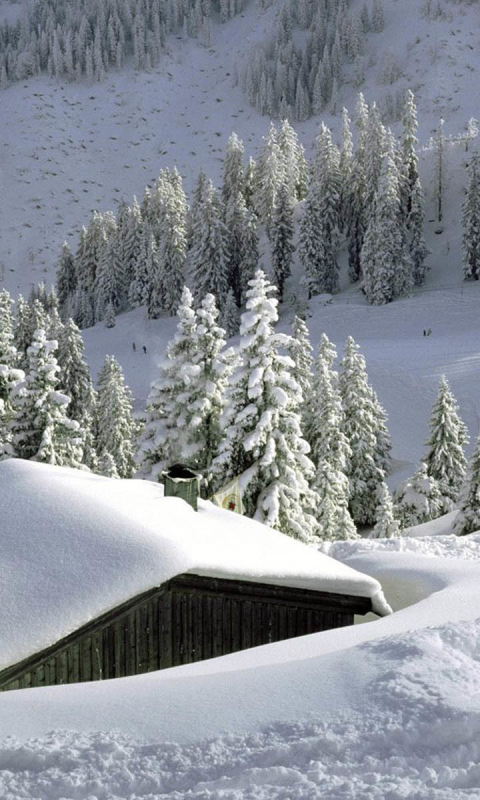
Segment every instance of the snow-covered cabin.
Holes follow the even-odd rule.
[[[259,523],[200,501],[197,513],[180,498],[163,497],[163,486],[145,481],[108,479],[80,471],[13,459],[0,463],[0,515],[2,556],[0,563],[0,690],[119,677],[187,663],[274,641],[352,623],[354,614],[372,610],[381,615],[389,612],[379,582]]]

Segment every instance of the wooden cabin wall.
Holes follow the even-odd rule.
[[[370,600],[236,581],[205,578],[192,575],[184,575],[148,592],[85,626],[48,649],[0,673],[0,690],[34,687],[105,679],[133,675],[193,662],[284,639],[352,624],[354,613],[366,613],[370,608]]]

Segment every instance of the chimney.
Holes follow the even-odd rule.
[[[164,497],[168,496],[179,497],[184,500],[196,511],[198,510],[197,504],[199,493],[199,487],[201,478],[201,474],[181,464],[174,464],[169,469],[162,472],[164,480]]]

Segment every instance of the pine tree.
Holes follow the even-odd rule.
[[[114,357],[107,354],[99,378],[96,410],[97,448],[100,464],[105,453],[109,453],[112,457],[118,474],[121,478],[131,478],[135,464],[133,456],[136,431],[136,425],[133,418],[132,398],[130,390],[124,381],[123,371]]]
[[[440,489],[436,480],[428,475],[426,463],[422,462],[416,473],[402,484],[396,492],[394,497],[396,505],[398,518],[402,528],[418,525],[436,518],[442,514],[442,499]]]
[[[244,147],[242,142],[234,131],[228,140],[226,153],[223,170],[222,199],[224,207],[227,208],[231,200],[239,193],[243,193],[244,179],[243,161],[244,151]]]
[[[189,263],[193,281],[195,299],[198,304],[208,292],[212,292],[215,296],[219,308],[223,311],[228,291],[228,269],[229,263],[228,232],[223,220],[224,214],[220,201],[211,181],[209,179],[204,189],[203,200],[198,210],[198,215],[193,227]]]
[[[234,293],[237,306],[240,307],[244,302],[246,292],[248,288],[248,282],[252,279],[258,267],[259,253],[257,222],[253,211],[247,208],[243,194],[239,193],[230,201],[226,215],[226,225],[228,232],[228,283]]]
[[[8,291],[4,289],[0,293],[0,364],[10,367],[14,367],[17,362],[17,351],[14,344],[13,321],[12,311],[13,301]]]
[[[445,187],[445,162],[446,140],[444,129],[444,120],[440,119],[438,129],[432,143],[434,150],[435,175],[434,180],[434,192],[437,208],[437,218],[440,223],[443,218],[443,202]]]
[[[140,236],[139,247],[136,257],[136,261],[133,267],[133,277],[129,286],[128,298],[129,304],[133,307],[147,305],[150,296],[153,292],[153,288],[150,283],[150,274],[153,269],[154,258],[155,264],[159,272],[158,259],[154,235],[149,225],[145,224],[142,228]],[[155,286],[155,297],[159,290]],[[158,271],[154,274],[158,277]]]
[[[437,397],[433,405],[430,424],[430,437],[427,443],[428,450],[425,459],[428,474],[436,480],[442,494],[444,513],[450,510],[452,506],[458,499],[460,490],[465,478],[467,463],[463,448],[468,441],[467,428],[460,418],[458,412],[458,407],[445,376],[441,375]]]
[[[400,535],[400,526],[395,516],[393,503],[386,483],[382,482],[379,486],[377,493],[378,503],[376,510],[375,525],[370,535],[370,538],[393,538]]]
[[[308,541],[314,540],[317,525],[312,512],[318,506],[316,494],[309,487],[308,482],[313,473],[313,465],[307,455],[309,447],[301,435],[298,407],[300,388],[291,375],[294,364],[288,356],[280,355],[279,350],[289,346],[289,337],[274,334],[273,326],[277,320],[277,302],[268,296],[275,290],[268,282],[263,272],[258,270],[247,294],[247,311],[242,315],[240,349],[241,362],[232,375],[224,420],[224,436],[221,442],[219,455],[212,464],[217,485],[235,476],[239,476],[246,514],[289,535]]]
[[[95,394],[89,369],[84,356],[84,343],[80,331],[71,318],[65,324],[58,341],[58,364],[60,368],[62,389],[70,399],[66,412],[69,418],[82,422],[86,413],[93,413],[95,405]]]
[[[460,495],[459,506],[459,512],[455,520],[454,527],[454,532],[458,535],[465,535],[480,530],[480,435],[477,439],[473,453],[468,468],[467,478],[462,487]]]
[[[186,423],[188,388],[200,369],[194,362],[196,351],[196,334],[197,318],[193,306],[193,298],[189,289],[184,287],[177,312],[178,320],[177,329],[174,337],[167,346],[166,358],[160,365],[160,375],[151,385],[144,416],[145,423],[139,437],[137,453],[135,459],[138,466],[138,476],[145,479],[160,481],[162,470],[179,459],[183,450],[186,434]]]
[[[463,235],[462,239],[463,257],[463,266],[464,278],[478,280],[480,276],[480,169],[478,153],[473,152],[469,168],[469,180],[465,200],[462,206],[462,221]]]
[[[277,192],[275,206],[271,224],[272,269],[273,281],[277,287],[279,301],[283,303],[285,282],[290,275],[292,269],[294,248],[293,239],[295,231],[293,205],[287,182],[284,178],[280,184]]]
[[[68,309],[68,304],[72,297],[76,289],[77,283],[75,268],[75,261],[67,242],[63,242],[61,255],[57,265],[57,288],[60,307],[62,314],[65,315]]]
[[[234,291],[230,288],[227,295],[222,317],[222,325],[226,332],[227,338],[237,336],[239,332],[240,322],[240,312],[236,302]]]
[[[158,252],[159,269],[161,276],[163,299],[163,309],[173,315],[178,307],[185,278],[185,270],[187,239],[187,204],[179,173],[174,170],[171,186],[165,206],[164,222],[161,241]]]
[[[331,133],[322,122],[317,141],[317,148],[300,231],[300,257],[306,273],[310,295],[323,292],[332,293],[338,291],[338,264],[337,259],[338,237],[340,222],[340,204],[341,182],[339,166],[340,156],[338,150],[332,141]]]
[[[287,185],[289,195],[292,201],[300,200],[304,197],[302,184],[305,179],[304,173],[305,167],[305,160],[303,147],[299,142],[298,137],[295,131],[289,123],[287,118],[282,121],[278,135],[278,144],[280,155],[282,176]]]
[[[104,451],[98,463],[97,472],[101,476],[117,479],[120,477],[117,470],[113,456],[107,451]]]
[[[347,466],[351,457],[350,447],[343,430],[343,411],[338,386],[338,375],[333,369],[336,351],[326,334],[322,334],[317,358],[315,364],[307,423],[308,439],[311,445],[312,458],[316,466],[315,487],[318,493],[320,501],[317,514],[319,525],[319,534],[322,539],[348,539],[357,537],[355,526],[348,509],[349,497],[349,483],[347,475]]]
[[[185,442],[181,455],[182,461],[203,472],[209,486],[208,474],[212,461],[217,452],[221,437],[220,418],[224,405],[224,396],[235,358],[233,349],[225,350],[225,331],[217,324],[218,312],[214,296],[207,293],[197,311],[198,322],[194,335],[194,365],[198,367],[198,372],[192,378],[185,395],[185,427],[186,435]]]
[[[65,411],[70,399],[57,389],[59,367],[54,354],[58,343],[54,340],[47,340],[43,329],[35,330],[31,346],[27,350],[27,368],[24,380],[17,383],[12,392],[12,403],[14,414],[11,425],[13,447],[17,456],[21,458],[68,466],[80,466],[82,459],[83,433],[78,422],[68,419]]]
[[[282,157],[277,139],[277,131],[274,124],[270,123],[268,135],[263,138],[263,142],[259,157],[256,164],[255,175],[255,185],[254,202],[256,211],[261,221],[266,227],[267,233],[271,232],[270,227],[274,212],[277,191],[282,171]]]
[[[405,228],[401,218],[398,171],[395,161],[393,141],[390,137],[389,149],[383,163],[377,191],[370,212],[370,217],[361,253],[361,262],[364,279],[364,289],[368,302],[376,304],[382,304],[390,302],[397,297],[408,293],[413,285],[412,264],[406,243]]]
[[[339,389],[344,413],[343,430],[351,450],[347,472],[350,483],[350,508],[352,516],[357,524],[374,524],[378,490],[385,477],[385,472],[380,465],[386,454],[379,452],[379,411],[373,400],[376,399],[368,382],[365,359],[359,352],[359,347],[351,336],[346,341],[339,380]]]
[[[309,332],[305,321],[296,314],[293,324],[293,330],[289,350],[289,354],[294,363],[293,372],[293,377],[300,387],[302,395],[302,401],[300,405],[300,409],[302,421],[302,430],[306,435],[305,421],[308,416],[308,408],[310,401],[312,390],[312,380],[313,350],[309,336]]]
[[[403,218],[407,225],[408,233],[409,250],[413,265],[413,280],[415,285],[421,285],[425,282],[426,269],[424,262],[429,252],[423,236],[424,220],[423,195],[418,170],[418,157],[416,151],[416,145],[418,141],[416,135],[418,126],[413,92],[407,90],[402,121],[401,163],[400,176],[400,195]]]
[[[357,145],[353,158],[349,186],[345,200],[345,220],[349,242],[348,246],[349,256],[349,277],[351,282],[357,282],[361,276],[361,254],[367,222],[366,208],[367,196],[366,162],[367,134],[369,110],[362,93],[358,93],[356,126],[359,131]]]

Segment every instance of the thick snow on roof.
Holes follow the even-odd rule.
[[[12,459],[0,463],[0,506],[2,557],[0,561],[0,624],[1,636],[0,669],[5,667],[51,644],[100,614],[138,594],[185,572],[371,597],[379,613],[388,613],[379,582],[260,524],[200,501],[197,514],[181,499],[163,497],[163,487],[150,482],[113,480],[74,470]]]

